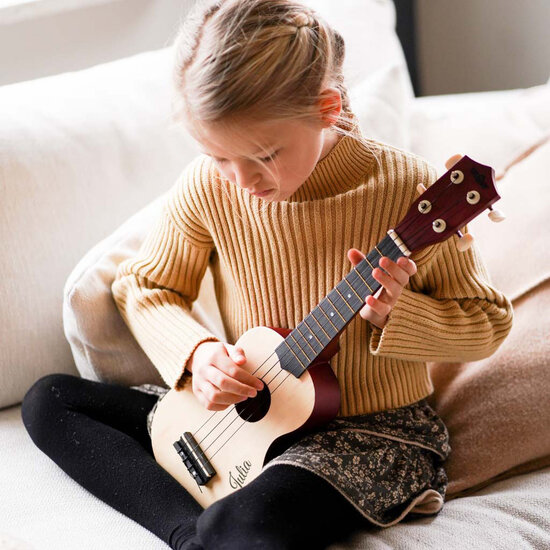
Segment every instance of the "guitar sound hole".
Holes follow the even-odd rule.
[[[256,422],[262,419],[267,413],[270,407],[271,399],[271,394],[265,382],[262,390],[258,391],[256,397],[248,399],[234,405],[240,417],[249,422]]]

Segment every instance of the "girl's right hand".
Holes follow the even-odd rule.
[[[256,396],[258,390],[263,389],[263,382],[241,367],[246,361],[243,349],[223,342],[214,342],[208,341],[201,344],[197,347],[186,365],[186,369],[192,373],[192,389],[197,398],[206,409],[215,411],[225,410],[228,406]]]

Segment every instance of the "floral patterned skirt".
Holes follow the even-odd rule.
[[[344,496],[369,522],[381,527],[388,527],[399,522],[407,515],[411,517],[437,514],[443,507],[448,481],[443,465],[451,451],[448,431],[442,420],[424,398],[410,405],[367,414],[336,418],[322,427],[302,436],[279,454],[269,460],[264,466],[264,470],[277,464],[289,464],[306,469],[322,477]],[[159,395],[159,402],[168,389],[148,384],[133,388]],[[147,424],[149,434],[156,404],[148,415]]]

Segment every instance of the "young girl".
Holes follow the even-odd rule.
[[[185,22],[176,41],[174,119],[192,134],[204,151],[184,171],[172,189],[161,215],[137,256],[120,264],[112,289],[120,313],[170,389],[190,383],[197,398],[209,411],[220,411],[256,394],[262,382],[242,368],[247,358],[232,343],[254,326],[295,328],[339,281],[401,220],[416,197],[419,182],[427,187],[438,178],[432,166],[417,156],[362,136],[341,75],[345,49],[342,37],[311,9],[293,0],[229,0],[199,4]],[[435,515],[442,509],[447,483],[443,463],[450,453],[447,428],[425,399],[433,392],[427,361],[473,361],[495,352],[512,327],[511,303],[491,285],[475,247],[459,254],[454,238],[421,251],[414,260],[382,258],[373,276],[382,286],[340,335],[340,349],[330,362],[341,386],[341,408],[336,419],[282,449],[249,484],[204,509],[153,459],[149,426],[163,388],[146,385],[130,388],[60,374],[43,377],[26,393],[21,414],[33,441],[71,477],[102,500],[156,534],[172,548],[240,549],[322,548],[358,529],[392,526],[408,516]],[[228,341],[224,343],[190,316],[206,267],[212,269],[217,299]]]

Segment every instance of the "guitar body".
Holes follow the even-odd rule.
[[[182,485],[202,506],[206,507],[248,483],[260,473],[264,464],[277,447],[292,441],[308,430],[329,421],[336,416],[340,406],[340,392],[337,380],[327,360],[339,350],[337,340],[328,346],[316,362],[298,378],[280,367],[275,349],[291,331],[287,329],[274,329],[260,326],[250,329],[241,336],[235,345],[243,348],[247,362],[241,367],[264,381],[264,390],[259,391],[256,397],[228,407],[222,411],[209,411],[195,397],[190,384],[180,391],[170,390],[159,403],[154,415],[151,429],[153,450],[156,461]],[[215,473],[203,484],[199,484],[190,464],[197,461],[201,453]],[[193,437],[187,448],[192,457],[186,461],[174,445],[185,432]]]

